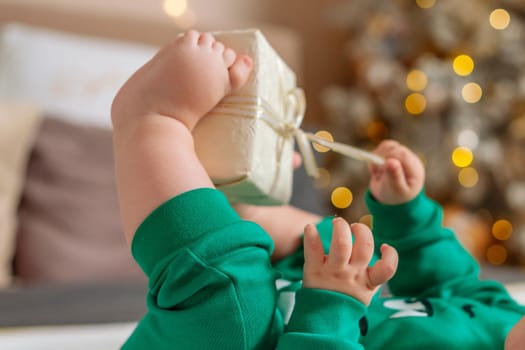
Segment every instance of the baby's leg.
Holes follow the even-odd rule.
[[[190,31],[159,51],[151,60],[142,67],[126,82],[117,95],[112,105],[112,118],[114,130],[114,148],[117,182],[122,220],[127,239],[131,240],[138,226],[151,211],[167,200],[191,189],[214,186],[195,154],[191,131],[198,121],[228,93],[244,84],[248,78],[252,67],[252,62],[249,57],[236,54],[233,50],[226,48],[211,35]]]
[[[512,329],[509,333],[506,340],[505,346],[505,350],[521,350],[525,349],[525,317],[523,317]]]

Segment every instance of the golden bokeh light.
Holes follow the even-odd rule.
[[[386,125],[383,122],[379,121],[374,121],[370,123],[369,123],[367,127],[367,135],[369,139],[378,141],[386,138],[388,134],[388,129]]]
[[[424,90],[427,85],[428,81],[428,77],[427,76],[423,71],[419,70],[413,70],[408,73],[406,80],[406,84],[409,90],[414,91],[420,91]]]
[[[479,101],[481,99],[482,95],[482,88],[476,83],[471,82],[466,84],[465,84],[462,90],[462,96],[465,101],[469,103],[475,103]]]
[[[353,195],[351,191],[346,187],[338,187],[332,191],[331,197],[331,201],[333,205],[337,208],[342,209],[346,208],[350,206],[353,200]]]
[[[421,8],[426,9],[430,8],[434,6],[436,2],[436,0],[416,0],[416,4]]]
[[[507,220],[503,219],[500,219],[495,222],[492,227],[492,233],[495,238],[502,241],[507,240],[511,237],[513,231],[513,227],[511,223]]]
[[[456,57],[453,62],[453,69],[456,74],[462,76],[467,76],[471,74],[474,69],[474,62],[473,60],[470,56],[463,54]]]
[[[314,181],[314,187],[321,189],[324,188],[328,187],[331,181],[331,176],[329,171],[325,168],[320,168],[318,169],[319,173],[319,177]]]
[[[424,112],[426,108],[426,100],[425,96],[419,93],[413,93],[408,96],[407,97],[405,101],[405,107],[407,111],[411,114],[416,115],[420,114]]]
[[[507,28],[509,26],[510,22],[510,15],[506,10],[499,8],[501,9],[496,9],[492,11],[489,17],[489,21],[491,26],[495,29],[499,30],[503,30]]]
[[[460,146],[462,147],[458,147],[453,151],[452,156],[452,162],[458,167],[463,168],[467,167],[472,163],[473,159],[473,154],[471,150],[465,147]]]
[[[471,167],[468,167],[466,168],[461,169],[458,175],[458,180],[460,184],[464,187],[469,188],[473,187],[477,184],[479,180],[479,176],[477,170]]]
[[[181,16],[187,9],[187,1],[185,0],[164,0],[163,7],[165,13],[170,16],[175,17]]]
[[[317,132],[316,131],[315,136],[316,136],[324,139],[330,141],[334,141],[334,139],[331,133],[327,131],[323,130],[321,130]],[[317,151],[321,153],[324,153],[329,151],[330,149],[326,147],[313,142],[313,148]]]
[[[486,253],[486,257],[489,262],[494,265],[499,265],[503,264],[507,260],[508,254],[507,250],[503,245],[499,244],[494,244],[487,249]]]
[[[372,228],[373,220],[373,219],[372,215],[368,214],[365,215],[364,215],[359,219],[359,223],[365,224],[366,225],[370,228]]]

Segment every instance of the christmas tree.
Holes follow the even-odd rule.
[[[421,156],[427,170],[426,192],[445,207],[446,224],[453,227],[461,240],[476,257],[494,264],[525,264],[525,3],[521,0],[383,0],[365,1],[345,0],[329,6],[329,17],[332,24],[342,27],[349,34],[344,53],[348,66],[346,85],[327,88],[323,94],[323,102],[328,112],[331,136],[337,141],[370,149],[386,138],[395,139],[408,146]],[[318,186],[325,189],[342,215],[350,218],[361,217],[363,221],[369,220],[363,201],[368,179],[366,164],[326,152],[324,168]]]

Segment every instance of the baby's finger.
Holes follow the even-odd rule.
[[[368,268],[368,274],[369,282],[372,287],[378,286],[384,283],[393,277],[397,269],[398,263],[398,256],[397,252],[393,247],[383,243],[380,250],[382,255],[381,259],[376,262],[373,267]]]
[[[336,267],[344,266],[349,263],[350,258],[352,254],[352,237],[349,225],[343,218],[335,218],[332,223],[333,227],[332,238],[330,246],[330,251],[327,260],[329,265]]]
[[[392,158],[387,160],[386,165],[387,172],[390,182],[393,187],[399,191],[403,192],[408,190],[408,186],[405,172],[404,171],[402,163],[397,159]]]
[[[324,261],[324,250],[317,229],[314,224],[310,224],[305,227],[304,238],[304,254],[305,264],[322,264]]]
[[[374,249],[374,243],[372,234],[370,230],[366,225],[362,224],[352,224],[351,229],[354,239],[353,247],[352,252],[352,257],[350,262],[353,266],[360,267],[364,267],[368,266],[373,255]]]

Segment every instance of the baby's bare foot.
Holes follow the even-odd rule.
[[[252,68],[252,59],[245,55],[238,55],[234,51],[215,39],[211,34],[189,31],[179,37],[172,43],[162,49],[146,64],[135,73],[122,88],[115,99],[112,112],[114,124],[119,115],[124,114],[128,119],[130,115],[162,115],[177,119],[183,123],[191,130],[202,116],[212,109],[224,96],[246,83]]]

